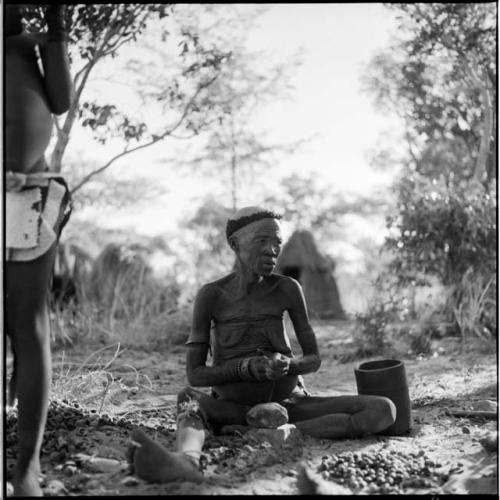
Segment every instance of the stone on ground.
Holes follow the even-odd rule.
[[[65,496],[67,493],[66,487],[62,481],[55,479],[49,481],[43,489],[44,496]]]
[[[489,432],[479,440],[479,441],[483,447],[487,452],[498,452],[498,432]]]
[[[257,444],[260,444],[266,442],[270,443],[275,448],[280,448],[284,446],[301,447],[303,443],[303,434],[292,424],[284,424],[275,429],[261,428],[252,428],[245,434],[245,438],[250,442]]]
[[[270,403],[264,403],[256,405],[247,412],[246,417],[247,422],[251,427],[275,429],[287,423],[288,421],[288,414],[286,409],[282,405],[272,402]]]

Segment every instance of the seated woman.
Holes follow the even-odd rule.
[[[289,420],[303,433],[313,437],[334,439],[354,437],[382,431],[394,423],[396,410],[391,400],[383,397],[362,395],[327,397],[315,397],[308,394],[301,383],[301,375],[317,371],[321,363],[315,335],[309,321],[303,293],[300,284],[292,278],[273,273],[282,243],[279,216],[264,208],[246,207],[237,212],[227,223],[226,233],[228,242],[236,257],[237,266],[234,272],[201,288],[195,301],[192,331],[187,343],[187,378],[191,386],[212,388],[211,396],[187,386],[178,396],[177,452],[169,452],[136,429],[132,434],[135,447],[134,460],[136,474],[147,480],[161,482],[176,480],[202,481],[199,462],[207,428],[216,429],[224,425],[246,425],[246,414],[256,403],[277,402],[287,409]],[[284,326],[283,315],[286,310],[289,314],[302,352],[302,356],[293,356]],[[213,365],[207,366],[207,354],[212,349]]]

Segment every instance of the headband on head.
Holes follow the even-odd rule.
[[[228,219],[226,226],[226,238],[229,239],[232,234],[241,228],[253,222],[266,218],[271,218],[279,220],[282,216],[274,212],[267,210],[263,210],[244,216],[240,217],[236,219]]]

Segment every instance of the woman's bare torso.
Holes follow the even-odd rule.
[[[38,66],[36,50],[37,41],[35,37],[25,34],[5,37],[5,91],[6,159],[5,170],[10,171],[28,173],[38,172],[45,169],[44,153],[49,143],[52,130],[52,117],[45,90],[43,77]]]
[[[214,327],[212,333],[212,340],[214,363],[218,364],[228,360],[254,356],[262,352],[268,355],[279,352],[289,357],[293,356],[283,322],[283,314],[288,304],[287,296],[283,289],[283,280],[288,279],[275,274],[264,280],[261,286],[247,296],[239,296],[234,292],[231,276],[214,284],[218,289],[218,297],[214,305],[213,316]],[[250,404],[271,401],[281,401],[289,396],[297,384],[297,377],[289,375],[275,381],[253,382],[240,382],[214,387],[214,391],[223,399]]]

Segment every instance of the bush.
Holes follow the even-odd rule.
[[[475,276],[471,268],[465,274],[460,285],[460,289],[462,293],[461,301],[454,309],[454,314],[456,323],[460,331],[463,342],[472,335],[479,338],[490,339],[496,334],[497,330],[496,301],[495,293],[496,289],[496,277],[492,276],[488,280],[481,275]]]
[[[394,313],[392,309],[382,302],[376,302],[371,305],[366,313],[356,314],[356,325],[354,333],[355,355],[359,357],[373,356],[383,354],[389,349],[390,345],[387,333],[387,325]]]
[[[497,328],[491,310],[497,305],[491,286],[483,297],[482,291],[496,271],[497,246],[496,227],[496,187],[493,182],[486,187],[475,181],[453,183],[449,178],[429,179],[414,173],[400,181],[398,188],[398,215],[387,219],[387,226],[391,235],[385,240],[385,247],[395,255],[388,268],[402,285],[414,285],[425,284],[425,276],[435,276],[450,290],[446,307],[448,317],[456,320],[462,335],[482,335],[483,323],[488,323],[488,329]],[[471,276],[479,283],[471,284]]]
[[[444,178],[431,180],[415,174],[399,182],[399,215],[387,219],[387,226],[391,234],[386,240],[385,245],[396,255],[390,266],[401,281],[412,282],[417,273],[438,276],[444,285],[455,285],[460,283],[464,274],[471,268],[477,273],[490,276],[496,271],[496,253],[497,249],[496,228],[496,195],[494,183],[488,189],[479,183],[459,184],[447,183]]]
[[[98,343],[120,342],[123,346],[139,346],[147,348],[158,349],[173,345],[182,344],[186,341],[191,327],[192,317],[192,305],[159,311],[154,301],[148,304],[140,297],[140,303],[131,303],[131,309],[126,309],[127,314],[114,316],[110,311],[103,314],[103,308],[94,301],[84,299],[76,303],[72,302],[64,307],[56,309],[52,314],[52,339],[53,347],[58,348],[79,342]],[[144,296],[148,298],[150,290],[143,287]],[[136,311],[135,315],[130,314],[131,310]]]
[[[431,341],[433,330],[424,327],[416,331],[412,331],[410,334],[410,349],[412,354],[419,355],[423,355],[430,354],[432,345]]]

